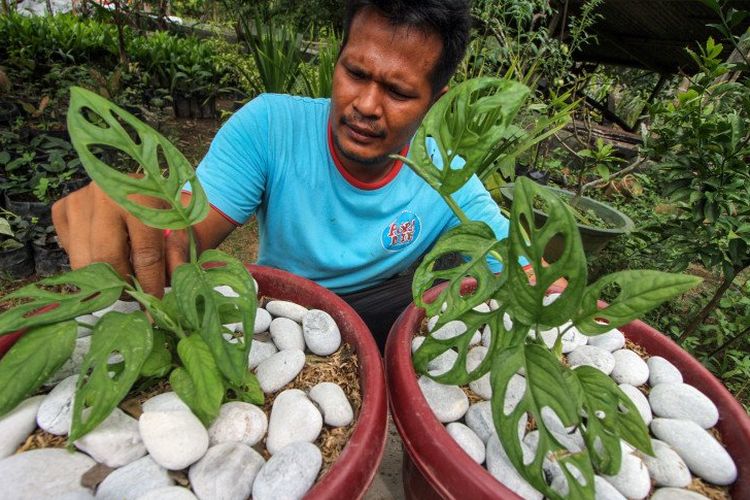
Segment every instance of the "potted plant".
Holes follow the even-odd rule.
[[[507,239],[499,241],[485,224],[467,220],[450,198],[472,174],[472,150],[483,140],[472,133],[490,118],[499,128],[510,121],[521,103],[502,95],[508,84],[485,79],[466,83],[451,90],[427,115],[412,147],[417,154],[405,162],[437,190],[463,223],[445,234],[416,270],[413,286],[414,300],[392,328],[386,349],[387,378],[393,416],[407,452],[405,488],[409,497],[515,498],[515,494],[472,460],[452,439],[427,404],[422,389],[430,378],[439,384],[467,384],[489,374],[492,424],[513,468],[538,494],[553,498],[594,498],[594,474],[617,475],[623,461],[621,439],[648,456],[654,453],[647,428],[634,404],[611,378],[592,366],[568,367],[562,364],[563,335],[573,327],[591,337],[622,327],[631,339],[675,362],[686,378],[713,399],[723,416],[719,426],[734,457],[742,457],[750,442],[750,422],[742,409],[707,371],[664,337],[636,320],[639,315],[698,284],[700,278],[652,271],[625,271],[608,275],[591,284],[587,282],[586,260],[572,213],[558,197],[523,177],[517,184]],[[433,319],[432,332],[460,320],[465,327],[452,336],[427,335],[412,357],[412,341],[426,317]],[[427,136],[437,141],[444,165],[454,165],[452,155],[468,159],[462,168],[438,168],[422,151]],[[472,339],[481,328],[487,338],[485,355],[471,367],[467,365]],[[547,265],[542,258],[551,238],[559,233],[566,243],[559,259]],[[433,265],[444,253],[461,253],[465,263],[449,270],[436,270]],[[514,404],[506,408],[506,398],[513,378],[521,371],[526,381]],[[549,207],[549,218],[543,225],[535,222],[533,211],[536,198],[541,198]],[[436,374],[429,365],[451,349],[453,361]],[[736,460],[741,470],[735,492],[746,492],[748,471],[742,460]],[[566,435],[578,431],[582,444],[576,450],[563,445]],[[557,465],[560,482],[550,484],[544,472],[551,462]],[[538,439],[534,449],[524,440],[529,425],[535,427]],[[554,301],[546,298],[562,277],[567,281]],[[487,258],[501,261],[504,267],[498,274],[493,273]],[[551,411],[565,431],[556,430],[545,411]],[[556,328],[549,347],[542,333]],[[448,281],[433,290],[435,280]],[[606,296],[611,299],[608,305],[600,300]],[[466,128],[455,128],[456,123],[467,124]],[[529,265],[534,278],[526,273]]]
[[[190,262],[178,267],[172,274],[172,289],[161,299],[143,292],[138,283],[125,282],[108,264],[98,263],[24,287],[3,298],[3,302],[20,298],[22,303],[0,315],[0,383],[4,388],[0,397],[0,416],[5,414],[38,389],[73,353],[81,316],[109,307],[124,293],[137,300],[150,316],[140,310],[126,314],[110,310],[93,327],[90,348],[83,358],[77,381],[68,443],[72,443],[91,432],[108,417],[139,379],[168,379],[173,391],[206,426],[218,417],[223,402],[232,401],[261,404],[265,398],[258,378],[248,367],[257,307],[257,293],[313,308],[325,308],[338,324],[343,338],[356,351],[363,401],[349,441],[337,462],[309,492],[313,497],[330,498],[342,490],[362,495],[376,473],[385,443],[386,423],[385,391],[380,356],[368,329],[352,309],[332,293],[311,282],[282,271],[245,265],[216,249],[198,254],[191,226],[204,218],[208,210],[207,199],[188,161],[165,138],[133,116],[90,91],[73,88],[68,119],[72,140],[89,175],[113,200],[148,225],[161,229],[186,229],[190,239]],[[107,143],[141,162],[145,176],[136,179],[108,167],[90,151],[91,145]],[[167,208],[155,209],[142,206],[129,197],[136,192],[163,200]],[[194,192],[186,207],[180,201],[181,189],[189,181]],[[241,324],[243,335],[223,335],[229,321]],[[139,135],[136,143],[117,121],[122,119]],[[156,151],[162,150],[169,169],[164,178]],[[91,112],[109,124],[105,129],[91,122]],[[228,287],[236,293],[224,295],[214,289],[218,286]],[[110,355],[114,350],[125,359],[112,362]]]
[[[569,150],[578,158],[579,166],[577,171],[575,192],[551,186],[545,187],[566,202],[573,211],[582,240],[584,250],[587,255],[596,254],[614,238],[630,232],[635,228],[633,221],[625,214],[608,204],[583,195],[586,176],[594,172],[603,179],[608,179],[612,168],[620,159],[616,157],[614,148],[599,138],[593,146],[577,151]],[[549,261],[556,260],[562,253],[565,243],[560,237],[553,239],[546,250],[545,257]],[[535,206],[534,212],[537,223],[542,224],[547,220],[547,214],[544,206]],[[512,183],[501,187],[501,192],[504,198],[512,203],[514,186]]]

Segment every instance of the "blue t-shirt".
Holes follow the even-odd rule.
[[[431,248],[441,234],[460,223],[439,195],[407,166],[398,163],[384,180],[368,185],[353,178],[339,165],[331,147],[328,123],[331,100],[269,94],[264,94],[253,100],[233,115],[219,131],[196,171],[211,204],[236,224],[243,224],[255,213],[259,227],[259,264],[279,268],[310,279],[337,293],[348,293],[374,286],[409,267]],[[500,239],[506,237],[509,224],[479,180],[476,176],[452,196],[470,219],[486,221]]]

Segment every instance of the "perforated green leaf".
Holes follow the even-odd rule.
[[[131,114],[95,93],[78,87],[72,87],[67,122],[72,142],[87,173],[113,200],[144,223],[155,228],[183,229],[202,221],[208,213],[207,199],[192,167],[179,150],[160,134]],[[138,178],[119,172],[96,157],[92,151],[93,146],[104,146],[117,149],[135,161],[142,167],[143,177]],[[129,198],[133,194],[149,196],[162,201],[167,208],[155,208],[147,207]],[[181,200],[181,191],[187,182],[191,185],[192,193],[188,206],[183,207]],[[132,138],[126,127],[137,137]]]
[[[508,457],[516,469],[529,483],[549,498],[562,498],[560,494],[551,488],[546,482],[542,465],[545,458],[552,458],[559,464],[567,480],[570,498],[593,498],[593,486],[594,474],[590,458],[586,450],[572,452],[566,449],[549,430],[542,415],[542,408],[546,407],[553,411],[566,428],[580,425],[576,396],[578,387],[570,382],[558,360],[548,349],[536,344],[520,344],[505,348],[494,357],[491,374],[492,396],[492,409],[494,424]],[[535,420],[539,434],[538,444],[532,461],[525,465],[523,450],[518,430],[524,415]],[[522,366],[526,371],[526,390],[517,405],[506,414],[504,410],[504,403],[509,382]],[[568,466],[577,469],[585,484],[574,478]]]
[[[36,283],[28,285],[5,296],[3,301],[20,299],[29,301],[16,306],[0,315],[0,335],[20,329],[49,324],[67,320],[105,308],[117,300],[127,284],[109,264],[96,263],[83,268],[54,277],[44,279]],[[57,292],[44,288],[65,285],[71,291]],[[48,307],[50,309],[43,312],[39,310]]]
[[[529,93],[529,89],[520,83],[496,78],[488,77],[468,80],[452,88],[433,105],[423,121],[411,145],[410,158],[401,158],[432,187],[444,196],[457,191],[477,171],[486,152],[498,141],[505,136],[508,128]],[[427,140],[428,136],[435,140],[440,153],[440,169],[431,161]],[[458,156],[465,164],[457,169],[454,161]]]
[[[520,177],[515,185],[509,237],[508,266],[509,308],[510,314],[522,323],[532,325],[538,324],[553,327],[561,325],[575,314],[578,309],[586,284],[587,277],[586,262],[579,233],[573,216],[568,207],[552,193],[528,179]],[[543,258],[547,245],[558,234],[564,239],[564,250],[557,261],[543,265]],[[565,278],[568,283],[562,295],[549,305],[544,305],[544,298],[550,286],[560,278]],[[535,197],[542,199],[547,206],[548,218],[542,227],[536,227],[533,210]],[[536,283],[531,286],[528,276],[518,261],[525,257],[533,268]]]
[[[177,352],[185,368],[175,368],[170,375],[170,383],[173,389],[203,423],[208,426],[218,415],[224,393],[224,387],[221,374],[215,360],[206,344],[199,335],[194,335],[180,340],[177,347]]]
[[[153,330],[153,343],[151,351],[141,367],[140,375],[143,377],[162,377],[168,374],[172,368],[172,352],[170,349],[171,343],[164,331],[157,328]]]
[[[59,369],[71,355],[74,349],[77,335],[77,325],[72,320],[51,325],[36,327],[23,335],[0,360],[0,417],[12,410],[22,401],[37,390],[47,379]]]
[[[241,262],[217,250],[210,250],[203,253],[197,263],[180,265],[172,274],[172,283],[178,310],[184,321],[199,333],[215,358],[221,372],[233,383],[239,385],[243,384],[246,378],[248,355],[252,340],[257,302],[252,278]],[[219,312],[221,305],[231,304],[241,314],[244,332],[241,342],[231,343],[222,337],[223,329]],[[213,289],[222,285],[229,285],[240,297],[225,297]]]
[[[624,325],[635,319],[639,318],[654,308],[696,286],[703,280],[699,277],[648,270],[627,270],[606,275],[585,289],[580,308],[575,317],[574,322],[579,331],[586,334],[600,334]],[[611,288],[617,292],[616,298],[610,300],[607,306],[600,309],[597,304],[598,300],[604,300],[603,292]]]
[[[72,423],[69,441],[73,442],[91,431],[109,416],[112,411],[128,393],[138,377],[144,362],[150,354],[153,344],[151,327],[145,314],[140,311],[127,314],[112,311],[106,314],[96,323],[91,338],[91,346],[82,363],[73,409]],[[112,374],[110,358],[113,354],[119,354],[123,359],[120,369]]]
[[[630,398],[622,392],[611,378],[595,368],[581,365],[572,371],[573,376],[580,385],[582,398],[579,413],[587,415],[586,424],[581,427],[584,438],[598,472],[609,475],[614,475],[620,470],[621,454],[620,437],[645,453],[654,455],[648,429]]]
[[[437,329],[448,321],[455,319],[467,311],[492,297],[506,279],[504,274],[494,275],[486,260],[491,251],[497,252],[501,254],[505,252],[505,243],[497,241],[491,228],[482,222],[470,222],[447,231],[430,252],[426,255],[415,273],[412,285],[412,291],[417,305],[426,309],[428,317],[441,314]],[[461,264],[448,270],[434,270],[434,264],[442,255],[459,253],[466,260]],[[421,298],[425,291],[432,287],[436,280],[448,280],[451,284],[431,303],[425,303]],[[460,292],[462,279],[466,277],[476,278],[477,286],[473,293],[462,295]]]

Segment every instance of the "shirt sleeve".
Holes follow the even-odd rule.
[[[269,117],[269,106],[265,95],[261,95],[251,101],[234,114],[220,129],[212,142],[208,152],[197,168],[197,176],[205,191],[210,204],[234,222],[242,225],[254,214],[262,200],[268,175],[270,142]]]

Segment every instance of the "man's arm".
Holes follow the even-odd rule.
[[[52,209],[53,222],[57,231],[60,244],[69,255],[72,269],[77,269],[95,262],[108,262],[123,276],[135,276],[145,291],[157,296],[161,296],[168,277],[175,268],[189,259],[188,238],[186,231],[174,231],[166,238],[164,231],[146,226],[111,200],[94,182],[54,203]],[[216,210],[211,208],[207,217],[194,227],[199,251],[217,247],[231,232],[235,226]],[[133,197],[138,203],[153,207],[160,207],[159,201],[148,197]],[[182,195],[183,203],[189,201],[190,194],[186,193]]]

